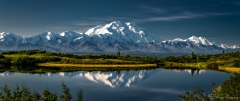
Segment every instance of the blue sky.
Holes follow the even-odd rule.
[[[235,44],[240,46],[240,0],[166,0],[0,0],[0,32],[10,32],[26,36],[36,35],[47,31],[51,31],[57,33],[69,30],[83,32],[92,27],[99,25],[104,25],[113,21],[132,22],[139,26],[147,29],[151,33],[163,39],[187,38],[193,35],[207,37],[210,41],[214,41],[218,43],[225,43],[229,45]]]

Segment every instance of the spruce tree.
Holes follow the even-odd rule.
[[[118,51],[116,55],[118,57],[120,57],[121,53],[120,55],[120,51]]]

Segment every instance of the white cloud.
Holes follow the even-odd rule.
[[[142,5],[141,7],[143,10],[141,11],[148,12],[159,13],[163,13],[167,12],[163,9],[152,7]]]
[[[185,19],[192,19],[204,17],[216,16],[227,15],[231,15],[233,14],[225,13],[191,13],[187,12],[189,13],[184,13],[176,15],[165,16],[151,17],[140,19],[133,20],[134,22],[139,23],[147,22],[160,21],[175,21]]]

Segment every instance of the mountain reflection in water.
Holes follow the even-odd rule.
[[[44,75],[49,77],[55,75],[59,75],[65,77],[70,77],[68,78],[76,77],[85,78],[96,83],[103,84],[108,86],[112,88],[130,87],[130,86],[135,84],[141,81],[146,79],[152,75],[153,75],[157,72],[153,71],[142,70],[138,71],[134,71],[128,72],[130,71],[108,72],[95,71],[91,72],[82,71],[76,72],[64,72],[54,73],[48,72],[44,74],[40,74],[38,75],[42,76]],[[188,73],[193,75],[195,73],[199,75],[200,74],[206,72],[206,70],[199,70],[185,69],[181,70],[177,69],[172,70],[175,72],[188,72]],[[14,72],[2,72],[4,73],[0,73],[0,76],[5,76],[14,75]]]
[[[187,69],[172,69],[158,68],[160,69],[148,70],[139,70],[107,71],[85,71],[63,72],[58,72],[34,73],[4,72],[0,72],[0,87],[6,84],[11,87],[15,87],[18,83],[20,85],[24,83],[33,90],[41,92],[47,87],[52,91],[57,93],[61,92],[61,83],[63,80],[70,89],[73,95],[73,99],[77,99],[76,98],[77,91],[79,87],[83,89],[84,98],[87,101],[129,101],[133,100],[142,101],[176,101],[177,99],[176,95],[181,94],[186,90],[190,90],[197,85],[208,93],[212,93],[211,84],[213,82],[217,85],[221,84],[228,79],[232,74],[217,71],[209,70]]]
[[[51,73],[47,72],[49,73],[43,74],[48,76],[59,75],[65,77],[78,77],[85,78],[96,83],[104,84],[113,88],[128,87],[129,87],[134,84],[138,82],[147,78],[150,73],[145,70],[140,70],[142,71],[135,71],[127,72],[129,71],[113,72],[100,72],[102,71],[86,72],[82,71],[76,72],[67,72]],[[151,74],[153,74],[152,72]]]

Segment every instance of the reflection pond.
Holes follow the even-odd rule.
[[[184,69],[180,70],[174,69],[169,69],[157,68],[159,69],[149,70],[111,71],[107,72],[101,71],[92,71],[90,72],[86,71],[64,72],[51,73],[49,72],[41,74],[24,73],[12,72],[5,71],[0,73],[0,87],[6,84],[14,88],[17,84],[20,85],[24,82],[26,86],[31,88],[31,90],[42,92],[47,86],[51,92],[57,92],[59,95],[61,92],[61,84],[63,80],[70,89],[73,97],[73,99],[76,99],[77,90],[78,91],[80,87],[83,91],[84,101],[150,101],[165,100],[163,101],[172,100],[177,100],[177,94],[182,94],[186,90],[190,90],[198,85],[201,88],[207,91],[207,93],[211,93],[211,84],[214,82],[217,86],[221,85],[224,81],[228,80],[232,74],[217,71],[209,70],[204,70]]]

